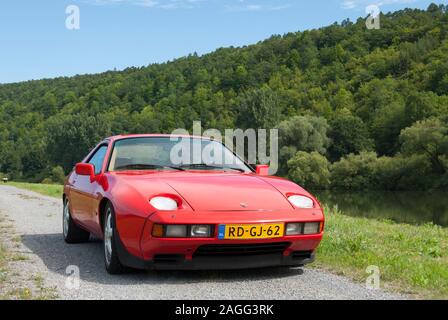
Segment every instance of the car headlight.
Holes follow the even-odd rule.
[[[286,236],[303,235],[307,235],[318,234],[322,232],[321,228],[322,224],[322,222],[307,222],[305,223],[288,223],[286,226]]]
[[[313,208],[314,206],[314,201],[310,198],[305,196],[295,195],[291,195],[293,196],[289,196],[288,199],[295,207],[300,208]]]
[[[190,236],[193,237],[210,237],[211,235],[211,229],[210,225],[192,225],[190,229]]]
[[[156,196],[150,200],[150,204],[155,208],[158,210],[165,211],[169,211],[176,210],[178,207],[178,203],[173,199],[168,197],[160,196]]]
[[[311,223],[305,223],[304,228],[304,233],[305,235],[314,234],[318,234],[320,231],[320,223],[318,222],[315,222]]]
[[[303,228],[303,223],[288,223],[286,227],[286,235],[289,236],[294,235],[298,235],[302,234]]]

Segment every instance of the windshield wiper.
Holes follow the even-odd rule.
[[[180,168],[200,169],[202,168],[207,169],[211,169],[215,170],[220,169],[218,170],[224,169],[233,170],[241,172],[246,172],[244,169],[232,167],[218,166],[208,165],[204,163],[200,163],[196,164],[189,164],[181,165]]]
[[[117,170],[143,170],[162,169],[170,169],[182,171],[186,171],[183,168],[174,166],[157,165],[153,164],[130,164],[126,165],[120,166],[114,169]]]

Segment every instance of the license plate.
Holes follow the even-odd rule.
[[[219,225],[218,230],[218,238],[223,240],[224,239],[236,240],[237,239],[267,239],[283,237],[284,231],[284,223],[278,224],[267,224],[245,225]]]

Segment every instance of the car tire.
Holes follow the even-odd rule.
[[[125,273],[127,270],[127,268],[121,264],[118,254],[116,243],[117,240],[116,237],[117,234],[115,225],[115,214],[113,206],[109,202],[105,208],[104,221],[103,226],[104,241],[103,239],[104,255],[105,266],[107,273],[115,275]]]
[[[70,244],[87,242],[90,237],[90,233],[82,229],[75,224],[72,218],[70,210],[70,204],[67,198],[64,200],[63,213],[63,219],[62,223],[63,231],[63,235],[65,242]]]

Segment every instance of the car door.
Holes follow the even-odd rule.
[[[96,191],[99,186],[96,181],[91,181],[90,176],[82,176],[75,173],[74,182],[70,192],[70,194],[73,216],[77,221],[91,232],[96,233],[98,228],[95,213],[94,203],[96,203]],[[101,173],[103,165],[108,148],[108,144],[103,144],[98,146],[86,162],[94,165],[95,171],[95,176]]]

